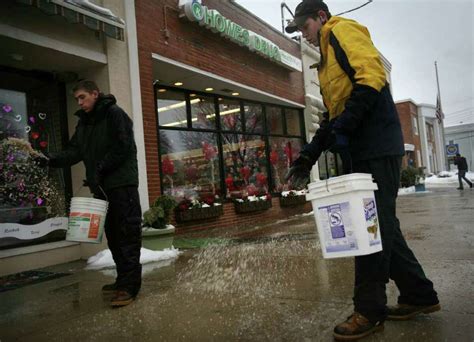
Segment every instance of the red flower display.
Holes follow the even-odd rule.
[[[202,151],[206,160],[209,161],[215,158],[217,154],[217,148],[213,146],[213,145],[206,142],[202,142]]]
[[[234,185],[234,181],[232,177],[230,176],[228,176],[225,180],[226,186],[229,191],[233,191],[235,189]]]
[[[189,181],[194,182],[198,177],[198,171],[197,167],[193,164],[194,165],[189,165],[189,166],[185,168],[185,173],[186,177]]]
[[[248,196],[254,196],[256,195],[258,190],[254,184],[251,184],[247,186],[247,190]]]
[[[240,174],[243,179],[247,181],[249,179],[251,171],[249,167],[247,166],[245,166],[240,169]]]
[[[292,154],[293,156],[291,142],[288,142],[285,147],[284,150],[284,152],[287,157],[287,159],[290,166],[292,162]]]
[[[275,151],[271,151],[270,154],[270,161],[272,165],[276,165],[278,163],[279,159],[278,153]]]
[[[174,172],[174,162],[167,157],[164,157],[162,161],[162,170],[163,174],[168,175],[172,175]]]
[[[265,186],[267,183],[267,176],[263,173],[259,172],[261,173],[257,173],[256,178],[257,184],[261,186]]]

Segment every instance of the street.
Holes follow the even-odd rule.
[[[213,237],[217,244],[202,248],[187,249],[175,260],[144,265],[142,290],[136,301],[127,307],[112,310],[100,290],[103,284],[113,282],[112,270],[95,271],[85,270],[85,260],[49,267],[46,271],[71,273],[66,276],[0,293],[0,341],[279,341],[332,341],[333,327],[352,313],[353,258],[323,260],[312,215],[301,215],[260,227],[238,227],[225,233],[217,231],[177,236],[175,246],[194,240],[198,242]],[[404,322],[385,321],[385,331],[368,337],[363,341],[474,341],[474,313],[473,304],[474,256],[473,252],[474,190],[459,191],[454,188],[440,188],[424,193],[401,196],[398,200],[398,215],[405,236],[439,295],[442,308],[440,312],[419,316],[413,320]],[[392,281],[387,288],[389,304],[395,304],[398,293]]]

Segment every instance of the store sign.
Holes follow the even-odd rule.
[[[54,231],[59,230],[67,230],[68,224],[68,217],[54,217],[46,220],[40,223],[33,225],[26,225],[14,223],[0,223],[0,239],[7,238],[16,238],[22,240],[27,240],[36,239],[44,236]]]
[[[242,46],[246,47],[252,51],[274,62],[291,70],[302,72],[302,61],[281,49],[275,44],[269,40],[249,30],[242,27],[238,24],[224,17],[216,10],[210,9],[196,0],[180,1],[182,13],[190,21],[196,22],[210,30]]]

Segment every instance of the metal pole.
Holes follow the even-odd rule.
[[[441,122],[440,126],[442,134],[442,142],[443,146],[442,147],[445,170],[448,170],[448,164],[447,157],[445,149],[446,149],[445,133],[444,126],[444,114],[442,110],[440,89],[438,71],[437,65],[437,61],[434,62],[435,66],[435,69],[437,85],[439,108],[441,112]]]

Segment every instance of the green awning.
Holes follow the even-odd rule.
[[[125,24],[122,19],[113,15],[110,11],[105,8],[92,4],[87,1],[63,0],[15,0],[19,3],[33,6],[38,8],[45,13],[49,15],[59,15],[63,17],[70,23],[79,23],[83,24],[89,28],[96,31],[102,32],[109,37],[124,41],[124,32]]]

